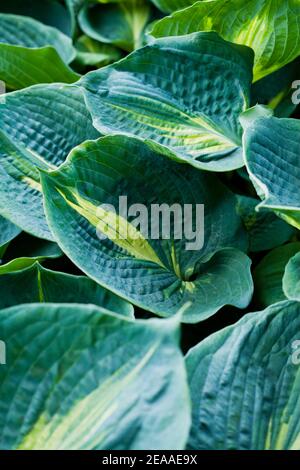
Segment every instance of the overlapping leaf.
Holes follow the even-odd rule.
[[[211,450],[300,450],[300,421],[299,410],[300,380],[299,353],[292,348],[299,341],[300,327],[300,303],[286,301],[272,306],[262,312],[248,314],[240,322],[209,337],[189,352],[186,362],[191,390],[193,412],[192,429],[188,448]]]
[[[300,58],[299,58],[284,67],[253,84],[251,95],[252,96],[251,100],[253,105],[259,103],[263,105],[267,105],[274,110],[274,115],[278,117],[290,117],[297,107],[297,100],[294,96],[295,92],[295,84],[299,78]]]
[[[88,66],[95,66],[99,68],[114,62],[118,60],[122,57],[122,52],[117,48],[108,44],[102,44],[99,42],[92,39],[84,35],[79,37],[75,43],[76,49],[76,63],[83,67]]]
[[[89,138],[93,138],[99,135],[93,127],[80,90],[76,88],[56,84],[47,86],[40,85],[5,95],[0,97],[0,110],[1,114],[0,127],[0,174],[2,183],[0,187],[0,213],[22,228],[22,229],[39,237],[52,240],[52,236],[45,221],[40,184],[39,168],[45,169],[54,168],[63,162],[72,148]]]
[[[1,449],[52,450],[96,450],[170,449],[184,449],[190,426],[190,406],[183,359],[178,347],[178,328],[174,321],[133,321],[94,306],[49,304],[45,305],[30,304],[0,311],[1,333],[8,343],[6,364],[0,367],[1,420],[0,441]]]
[[[245,248],[245,235],[235,209],[235,197],[213,176],[196,170],[188,165],[183,165],[166,158],[158,152],[162,149],[156,145],[124,136],[109,136],[94,142],[87,142],[73,151],[65,164],[57,171],[41,174],[48,223],[57,241],[71,260],[87,274],[101,284],[138,305],[162,316],[171,316],[187,303],[192,303],[184,315],[184,321],[197,322],[210,316],[227,303],[243,308],[249,303],[252,293],[252,283],[250,273],[250,260],[240,251],[234,248]],[[169,233],[164,232],[161,224],[157,223],[153,210],[162,204],[171,208]],[[126,205],[137,213],[124,214],[120,206],[120,197],[127,197]],[[202,217],[196,216],[197,205],[205,206],[205,227]],[[176,225],[172,213],[174,203],[180,206],[181,215],[175,212]],[[190,225],[180,231],[179,223],[182,228],[184,213]],[[186,204],[193,209],[191,216],[183,212]],[[148,223],[140,227],[143,217]],[[205,238],[202,250],[201,232]],[[185,234],[189,227],[194,234]],[[101,204],[110,204],[114,207],[105,207]],[[153,233],[152,229],[157,227],[159,232]],[[134,205],[143,205],[143,209]],[[197,243],[190,247],[190,242]]]
[[[285,268],[285,271],[283,279],[283,290],[287,298],[300,302],[300,246],[297,254],[291,258]]]
[[[151,0],[160,10],[166,13],[167,13],[185,8],[195,3],[195,0]]]
[[[77,19],[79,12],[85,3],[88,3],[88,0],[65,0],[66,5],[69,11],[71,18],[71,32],[72,36],[75,36],[78,28],[77,27]]]
[[[300,251],[300,242],[294,242],[278,247],[267,254],[260,262],[254,270],[255,298],[256,302],[263,308],[288,298],[285,293],[283,287],[283,279],[286,267],[291,258]]]
[[[293,227],[285,222],[275,214],[273,212],[265,211],[256,211],[256,208],[259,204],[259,200],[245,196],[238,196],[238,202],[237,209],[243,221],[249,237],[249,249],[253,252],[258,252],[272,249],[289,241],[296,231]]]
[[[82,30],[85,34],[98,41],[115,45],[129,52],[141,46],[144,30],[151,16],[151,9],[148,0],[126,0],[115,3],[109,3],[105,5],[97,4],[87,4],[81,11],[79,17],[79,23]]]
[[[300,0],[215,0],[213,1],[200,1],[186,9],[175,13],[170,17],[163,18],[160,22],[156,23],[151,34],[157,37],[173,36],[186,34],[199,31],[216,31],[226,40],[251,47],[255,51],[254,74],[254,80],[260,79],[286,65],[300,55]]]
[[[31,18],[16,15],[4,14],[0,14],[0,80],[4,81],[8,89],[18,89],[41,83],[62,82],[71,83],[76,81],[80,77],[75,73],[65,64],[71,62],[75,56],[75,52],[71,40],[57,29],[45,25]]]
[[[92,114],[95,127],[102,133],[121,133],[152,139],[166,147],[166,154],[170,148],[176,154],[178,159],[186,161],[196,167],[210,170],[223,171],[243,166],[241,143],[242,130],[238,120],[240,113],[248,107],[249,92],[252,79],[252,54],[250,49],[225,42],[214,33],[198,33],[178,38],[159,39],[151,45],[139,50],[117,63],[98,71],[89,73],[79,82],[84,89],[87,104]]]
[[[6,219],[0,216],[0,262],[1,264],[1,259],[3,256],[9,243],[18,235],[21,233],[21,230],[16,226]]]
[[[3,262],[0,266],[0,275],[4,275],[13,272],[22,271],[22,270],[32,266],[36,263],[46,260],[52,260],[61,257],[62,253],[57,244],[49,241],[32,238],[32,245],[29,240],[25,238],[21,236],[19,241],[19,245],[14,240],[13,246],[10,246],[5,254]],[[17,289],[22,289],[24,285],[20,284]],[[28,242],[24,247],[23,245],[24,241]],[[1,302],[5,302],[5,298],[3,298]],[[31,294],[27,292],[27,296]]]
[[[257,208],[273,210],[289,223],[299,229],[300,225],[300,125],[299,120],[272,117],[268,111],[258,107],[247,111],[241,119],[245,129],[244,140],[244,150],[247,169],[259,195],[264,200]],[[267,118],[262,114],[269,114]]]
[[[70,63],[74,57],[74,51],[71,40],[65,35],[55,28],[47,26],[34,19],[23,16],[8,14],[0,14],[0,18],[1,44],[9,44],[29,48],[38,48],[47,45],[54,47],[60,56],[66,63]]]
[[[93,304],[129,317],[133,317],[133,308],[130,304],[116,296],[108,290],[104,289],[88,278],[83,276],[76,276],[53,271],[43,268],[38,262],[34,262],[31,266],[23,269],[14,270],[13,264],[10,271],[8,265],[4,275],[0,269],[0,307],[1,309],[20,304],[41,302],[64,303]]]
[[[47,25],[57,28],[65,34],[69,35],[71,27],[70,16],[65,6],[57,0],[35,0],[11,0],[7,1],[2,1],[0,5],[0,13],[8,13],[17,15],[21,15],[35,19]]]

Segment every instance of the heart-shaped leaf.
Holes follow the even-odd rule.
[[[262,312],[248,314],[237,323],[209,337],[189,352],[186,362],[192,399],[193,421],[188,448],[200,450],[299,450],[300,422],[299,408],[298,404],[300,388],[299,350],[294,350],[295,345],[299,347],[300,323],[300,303],[285,301],[272,306]]]
[[[251,47],[255,51],[254,72],[254,81],[258,80],[286,65],[300,55],[300,0],[286,0],[282,1],[264,0],[219,0],[212,1],[198,1],[192,6],[163,19],[155,24],[151,34],[155,37],[176,36],[201,31],[216,31],[226,40]]]
[[[140,49],[117,63],[100,70],[89,73],[78,83],[83,86],[87,104],[93,117],[94,125],[101,133],[121,133],[152,139],[176,153],[178,159],[189,162],[193,166],[209,170],[223,171],[243,166],[241,147],[242,130],[238,120],[240,113],[247,108],[252,78],[252,54],[250,49],[225,42],[214,33],[200,33],[181,37],[160,39],[150,45]]]
[[[160,154],[161,149],[157,144],[123,136],[107,136],[96,141],[84,143],[72,152],[66,163],[56,171],[42,174],[42,182],[47,220],[55,238],[69,258],[89,276],[114,292],[138,305],[162,316],[171,316],[187,303],[192,303],[183,316],[184,321],[195,322],[206,319],[228,303],[242,308],[248,306],[252,293],[252,282],[250,274],[250,259],[236,248],[245,248],[245,235],[235,209],[235,197],[212,175],[198,171],[188,165],[183,165]],[[158,220],[160,211],[165,211],[164,221]]]
[[[43,268],[38,262],[34,262],[31,266],[15,271],[12,264],[10,272],[7,265],[5,274],[3,274],[0,266],[0,307],[1,309],[20,304],[44,302],[51,303],[62,303],[93,304],[129,317],[133,317],[133,307],[127,302],[121,299],[109,291],[101,287],[85,276],[76,276],[53,271]]]
[[[247,168],[250,176],[257,190],[258,194],[263,200],[258,209],[272,209],[287,222],[299,229],[300,225],[300,127],[299,120],[293,119],[277,118],[270,116],[270,110],[258,106],[249,110],[242,116],[241,120],[245,129],[244,140],[244,149]],[[268,117],[262,115],[267,113]]]
[[[0,174],[1,178],[0,195],[0,213],[19,226],[24,230],[39,237],[52,240],[52,236],[45,220],[40,184],[39,169],[55,168],[63,162],[72,148],[89,138],[94,138],[99,135],[93,127],[90,116],[85,106],[82,93],[79,89],[63,85],[56,84],[37,86],[5,95],[0,97],[0,111],[1,115],[0,126]]]
[[[184,449],[190,426],[190,405],[183,359],[178,346],[178,322],[167,320],[134,321],[93,306],[49,304],[45,305],[31,304],[9,308],[0,312],[1,337],[6,344],[6,364],[0,367],[1,421],[0,442],[1,449],[51,450],[87,450]]]
[[[6,86],[10,89],[16,89],[23,88],[40,83],[62,82],[69,83],[75,82],[80,76],[73,71],[65,64],[71,62],[75,56],[75,51],[69,38],[56,29],[45,25],[33,19],[22,16],[6,14],[0,14],[0,79],[5,82]]]

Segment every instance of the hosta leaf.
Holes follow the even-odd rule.
[[[272,249],[288,241],[295,234],[296,230],[272,212],[264,211],[257,212],[256,208],[259,203],[257,199],[244,196],[238,196],[238,202],[237,209],[243,221],[249,236],[249,247],[250,251],[255,252],[263,251]]]
[[[293,60],[300,55],[300,0],[294,0],[240,0],[215,0],[213,1],[199,1],[187,9],[174,13],[171,17],[167,17],[155,24],[152,33],[155,37],[181,35],[201,31],[216,31],[226,40],[251,47],[255,51],[254,76],[255,81],[277,70]]]
[[[0,79],[5,82],[7,87],[11,89],[17,89],[26,87],[40,83],[63,82],[70,83],[75,82],[80,76],[71,70],[65,63],[71,62],[75,56],[75,51],[69,38],[56,29],[45,25],[31,18],[16,15],[4,14],[0,14]]]
[[[56,27],[64,33],[68,35],[71,27],[70,22],[70,16],[65,6],[54,0],[32,0],[9,0],[9,2],[1,2],[0,7],[0,12],[28,16],[50,26]]]
[[[195,0],[151,0],[160,10],[167,13],[185,8],[195,3]]]
[[[4,258],[5,261],[14,259],[18,257],[43,258],[53,257],[54,258],[62,256],[62,252],[56,243],[34,237],[27,234],[23,232],[10,244]]]
[[[117,48],[113,46],[107,44],[103,44],[88,37],[83,35],[75,42],[75,46],[77,51],[76,58],[76,63],[82,66],[92,66],[101,67],[109,64],[114,62],[118,60],[122,57],[122,52]]]
[[[51,166],[57,166],[61,164],[74,146],[89,138],[94,138],[99,135],[92,125],[90,115],[85,106],[83,95],[77,88],[61,84],[52,84],[50,85],[40,85],[5,95],[0,97],[1,115],[0,127],[3,132],[14,142],[23,145],[32,153]]]
[[[6,85],[8,89],[14,90],[24,88],[41,83],[52,83],[57,82],[72,83],[79,79],[79,75],[66,66],[52,47],[46,47],[35,49],[23,48],[19,46],[0,44],[0,78]]]
[[[242,252],[232,247],[245,248],[245,239],[240,220],[235,211],[235,198],[215,177],[168,159],[158,153],[159,147],[153,148],[153,143],[123,136],[109,136],[93,142],[87,142],[73,151],[66,163],[56,171],[42,174],[42,181],[47,219],[56,240],[73,262],[92,278],[119,295],[138,305],[162,316],[173,315],[188,302],[192,302],[184,315],[184,321],[197,322],[210,316],[227,303],[243,308],[249,303],[252,292],[252,283],[250,273],[250,260]],[[185,204],[191,204],[193,212],[190,217],[193,227],[197,226],[198,233],[197,246],[191,247],[187,244],[186,227],[181,237],[177,224],[171,219],[170,233],[163,232],[161,224],[156,222],[153,210],[154,204],[180,205],[182,212]],[[126,197],[128,210],[135,204],[142,204],[147,210],[145,217],[149,229],[148,233],[137,224],[138,213],[129,215],[119,208],[120,196]],[[204,245],[202,249],[199,238],[204,228],[200,216],[196,222],[196,204],[205,204],[205,228]],[[98,207],[103,204],[112,204],[116,212],[109,207]],[[151,232],[155,226],[159,228],[157,236]],[[99,234],[106,234],[106,239],[99,240]]]
[[[296,300],[300,302],[300,242],[299,245],[299,249],[297,254],[290,259],[285,268],[285,271],[283,279],[283,290],[287,298],[292,300]]]
[[[48,304],[44,305],[31,304],[9,308],[0,312],[1,336],[7,344],[6,364],[0,367],[1,420],[0,443],[1,449],[87,450],[184,449],[190,426],[190,406],[183,359],[178,346],[178,329],[173,320],[134,321],[93,306]]]
[[[61,303],[66,303],[93,304],[129,317],[133,317],[133,307],[128,303],[107,290],[101,287],[87,277],[81,276],[76,276],[53,271],[43,268],[38,262],[34,261],[32,265],[26,268],[14,270],[15,266],[13,263],[6,267],[5,275],[0,269],[0,308],[7,308],[19,304],[44,302]]]
[[[294,255],[300,251],[300,243],[297,242],[278,247],[267,254],[257,266],[254,272],[255,294],[255,300],[263,308],[287,298],[283,289],[283,278],[287,264]]]
[[[3,256],[6,250],[9,243],[17,236],[21,233],[21,230],[16,226],[6,219],[0,216],[0,265],[1,263],[1,259]]]
[[[8,14],[0,14],[0,28],[1,36],[0,43],[7,44],[29,48],[38,48],[50,45],[55,48],[60,56],[66,63],[70,63],[75,57],[71,39],[56,29],[45,25],[34,19],[23,16]]]
[[[258,194],[263,200],[257,208],[273,210],[287,222],[299,229],[300,225],[300,127],[299,120],[270,117],[260,117],[262,107],[256,107],[243,114],[242,121],[245,129],[244,140],[244,149],[247,168],[250,176],[256,187]]]
[[[116,3],[111,3],[104,5],[98,4],[86,5],[81,11],[78,18],[80,26],[83,32],[88,36],[99,41],[115,45],[129,52],[136,48],[140,47],[145,27],[150,19],[151,11],[149,3],[145,0],[127,0]]]
[[[29,239],[24,239],[21,235],[19,245],[15,242],[9,247],[5,255],[2,266],[0,264],[0,275],[18,271],[20,271],[33,265],[37,262],[41,262],[45,260],[49,260],[58,258],[62,256],[62,253],[57,244],[45,240],[33,239],[33,243],[31,245]],[[22,246],[22,242],[27,242],[26,247]],[[24,289],[21,284],[19,288]]]
[[[200,450],[279,450],[284,449],[299,450],[300,422],[299,410],[300,376],[299,363],[293,352],[293,347],[300,334],[300,303],[286,301],[272,306],[262,312],[248,314],[237,323],[209,337],[189,352],[186,362],[192,399],[193,421],[188,448]]]
[[[250,49],[230,44],[224,41],[214,33],[199,33],[181,37],[161,39],[135,52],[119,62],[103,69],[87,74],[80,82],[85,91],[87,104],[92,114],[95,127],[102,133],[122,133],[152,139],[176,153],[178,159],[186,161],[196,167],[211,170],[223,171],[243,166],[243,161],[240,148],[242,131],[238,119],[241,112],[247,108],[250,85],[252,80],[252,55]]]
[[[75,36],[78,28],[77,27],[77,21],[78,15],[80,11],[84,4],[88,3],[89,0],[65,0],[65,2],[70,13],[71,19],[71,32],[72,36]]]
[[[5,95],[0,97],[0,111],[1,115],[0,126],[0,174],[1,178],[0,195],[0,213],[19,226],[24,230],[37,236],[51,240],[52,236],[45,221],[39,175],[39,168],[54,168],[63,162],[73,147],[89,138],[94,138],[99,135],[93,127],[90,116],[85,106],[83,96],[79,89],[63,85],[41,85]]]

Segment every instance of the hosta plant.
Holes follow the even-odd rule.
[[[299,116],[300,90],[300,0],[44,0],[13,0],[0,6],[0,450],[300,450],[300,131]]]

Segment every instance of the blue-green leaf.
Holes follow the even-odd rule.
[[[20,304],[35,303],[62,303],[93,304],[129,317],[133,317],[133,307],[127,302],[121,299],[109,291],[101,287],[85,276],[76,276],[50,270],[42,267],[37,261],[33,261],[33,265],[22,268],[14,263],[7,265],[4,272],[0,266],[0,309],[5,308]]]
[[[284,274],[283,279],[283,290],[287,298],[292,300],[296,300],[300,302],[300,242],[299,245],[299,249],[296,255],[292,257],[286,265]]]
[[[83,87],[87,104],[92,114],[95,127],[103,134],[121,133],[152,139],[165,147],[166,151],[172,150],[179,160],[188,162],[195,167],[209,170],[224,171],[243,166],[241,147],[242,131],[238,118],[241,112],[248,107],[250,89],[252,78],[252,53],[250,49],[225,42],[214,33],[200,33],[181,37],[160,39],[150,45],[138,50],[119,62],[100,70],[88,74],[78,82]]]
[[[242,308],[247,306],[251,298],[253,288],[250,272],[250,259],[238,249],[246,247],[245,234],[235,208],[235,197],[214,176],[167,158],[158,151],[164,151],[157,145],[153,148],[153,143],[123,136],[107,136],[96,141],[83,144],[73,151],[66,162],[57,171],[42,173],[42,182],[47,220],[56,240],[70,259],[94,280],[135,304],[162,316],[174,315],[180,308],[190,303],[183,316],[183,322],[197,322],[210,316],[228,303]],[[163,207],[168,209],[163,224],[156,220],[154,210]],[[125,198],[128,209],[139,211],[134,215],[120,208],[120,197]],[[146,223],[142,229],[138,219],[146,209]],[[189,227],[196,232],[190,237],[185,230]],[[204,204],[204,221],[199,210]],[[170,220],[170,232],[163,230]],[[190,216],[184,212],[188,206],[191,210]],[[191,248],[187,238],[196,242]],[[179,211],[173,216],[174,203]],[[189,225],[183,224],[183,216]],[[103,204],[114,205],[107,208]]]
[[[300,225],[300,142],[299,138],[300,128],[300,121],[295,119],[277,118],[271,116],[270,111],[257,107],[245,112],[241,119],[245,129],[244,140],[244,150],[247,169],[259,195],[263,200],[257,208],[273,210],[287,222],[299,229]],[[269,117],[263,117],[266,112]]]
[[[16,226],[6,219],[0,216],[0,262],[1,264],[1,259],[3,256],[10,242],[21,233],[21,229]]]
[[[99,450],[184,449],[190,426],[190,404],[183,359],[178,346],[178,322],[167,320],[134,321],[100,308],[85,305],[29,304],[14,307],[0,311],[1,338],[6,342],[6,365],[0,366],[0,393],[1,397],[0,418],[1,423],[0,444],[1,449],[45,450]]]
[[[61,84],[53,85],[40,85],[5,95],[0,97],[0,111],[1,115],[0,126],[0,175],[2,183],[0,187],[0,214],[4,216],[19,226],[25,231],[42,238],[53,240],[45,220],[40,183],[39,169],[55,168],[63,162],[72,148],[89,138],[94,138],[99,135],[92,125],[90,115],[85,106],[82,93],[78,88],[74,88]]]
[[[16,89],[23,88],[40,83],[62,82],[69,83],[75,82],[80,76],[72,71],[66,64],[71,62],[75,56],[75,51],[69,38],[56,29],[45,25],[29,17],[7,14],[0,14],[0,80],[4,81],[8,89]]]
[[[249,237],[249,249],[253,252],[258,252],[272,249],[290,240],[293,235],[297,232],[293,227],[285,222],[274,213],[269,211],[257,211],[256,208],[259,204],[259,200],[255,198],[243,196],[238,196],[238,202],[237,209],[243,221]]]
[[[218,332],[206,339],[190,351],[186,360],[192,399],[192,429],[188,445],[189,449],[209,450],[300,450],[300,420],[298,403],[300,390],[299,348],[295,349],[299,343],[300,327],[300,303],[285,301],[272,306],[265,311],[248,314],[236,324]]]

